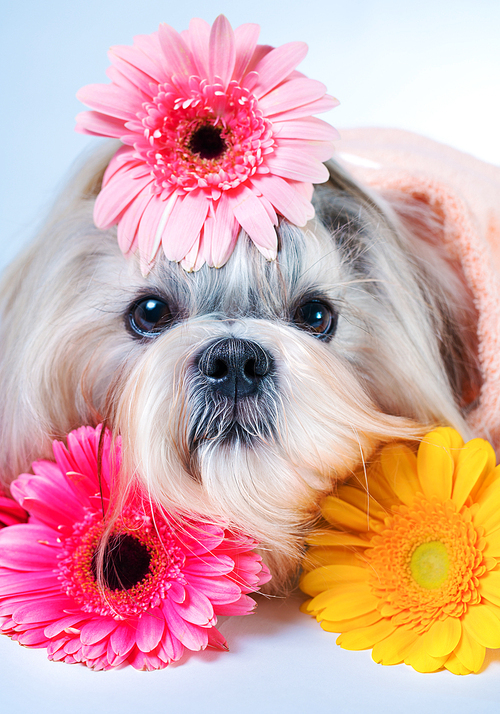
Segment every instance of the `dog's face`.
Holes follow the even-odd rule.
[[[318,498],[359,467],[380,444],[395,438],[413,438],[438,420],[464,427],[446,369],[447,356],[442,348],[443,299],[424,293],[432,281],[424,278],[396,227],[343,173],[332,168],[332,181],[316,191],[317,218],[302,230],[283,221],[279,227],[279,259],[269,263],[242,234],[230,261],[221,270],[205,267],[190,275],[176,264],[160,258],[147,278],[141,275],[137,258],[123,258],[113,232],[101,233],[92,226],[92,202],[103,166],[84,170],[66,204],[61,205],[42,237],[16,264],[4,282],[2,380],[4,399],[2,422],[4,473],[12,478],[33,459],[50,453],[50,440],[82,424],[104,421],[123,439],[124,467],[118,487],[123,494],[138,479],[145,485],[154,501],[168,508],[197,512],[246,530],[261,542],[279,590],[295,567],[303,534],[318,515]]]

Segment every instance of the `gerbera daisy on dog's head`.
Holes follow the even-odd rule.
[[[79,99],[95,110],[79,114],[76,128],[83,133],[119,138],[124,145],[109,164],[93,214],[97,226],[104,229],[118,223],[118,243],[125,254],[139,250],[143,272],[148,272],[162,244],[166,256],[192,271],[205,263],[217,267],[223,265],[232,253],[240,228],[244,229],[260,251],[269,259],[276,258],[278,214],[301,227],[315,214],[310,201],[313,183],[328,181],[328,172],[322,162],[331,157],[337,132],[326,123],[309,115],[333,108],[338,101],[326,94],[326,86],[295,71],[308,49],[303,42],[292,42],[274,49],[257,43],[259,26],[247,23],[234,30],[222,14],[211,27],[201,19],[193,19],[188,30],[180,34],[164,23],[153,35],[136,37],[132,47],[120,46],[111,48],[110,85],[89,85],[78,92]]]

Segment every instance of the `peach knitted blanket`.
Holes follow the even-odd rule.
[[[362,183],[367,184],[373,189],[392,189],[416,196],[424,196],[429,205],[436,208],[444,220],[444,242],[451,256],[460,261],[466,279],[473,293],[478,314],[479,357],[484,382],[481,391],[479,405],[470,415],[469,423],[475,435],[489,439],[498,450],[500,446],[500,168],[426,138],[405,131],[372,128],[341,131],[337,159]]]

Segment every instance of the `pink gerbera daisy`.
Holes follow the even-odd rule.
[[[310,201],[313,183],[326,181],[329,173],[322,162],[332,157],[336,130],[325,122],[309,115],[333,108],[338,100],[325,94],[326,86],[294,70],[308,52],[306,43],[292,42],[277,48],[257,44],[260,26],[247,23],[234,30],[222,14],[211,27],[201,19],[192,19],[188,30],[180,34],[164,23],[153,35],[135,37],[133,46],[115,46],[110,51],[111,66],[107,72],[112,84],[88,85],[79,91],[78,98],[96,111],[82,112],[77,118],[77,130],[88,134],[118,138],[125,144],[113,157],[105,174],[102,188],[95,205],[94,219],[97,226],[104,229],[118,223],[118,242],[125,255],[138,250],[143,271],[147,273],[162,244],[167,259],[180,261],[187,270],[198,269],[204,262],[217,267],[225,264],[232,252],[241,226],[267,259],[276,258],[278,214],[301,227],[315,214]]]
[[[0,528],[26,522],[28,519],[28,515],[24,509],[14,500],[3,495],[0,493]]]
[[[159,669],[180,658],[185,649],[196,651],[209,646],[227,650],[224,639],[215,627],[217,615],[243,615],[252,611],[256,603],[245,594],[254,591],[271,576],[259,557],[250,551],[257,544],[250,538],[226,531],[217,525],[197,522],[193,519],[176,520],[160,512],[140,497],[129,503],[121,512],[103,554],[102,575],[100,579],[99,546],[105,526],[102,513],[108,508],[113,470],[120,467],[120,444],[98,428],[83,427],[69,434],[66,445],[54,441],[55,462],[39,461],[33,464],[34,475],[23,474],[12,485],[13,496],[30,512],[29,523],[9,526],[0,531],[0,619],[2,632],[26,646],[47,648],[49,659],[83,663],[95,669],[107,669],[127,664],[139,669]]]

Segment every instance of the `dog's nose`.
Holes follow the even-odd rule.
[[[235,399],[256,394],[262,379],[271,371],[273,362],[270,354],[255,342],[236,338],[226,338],[209,345],[199,357],[198,368],[216,390],[224,395]]]

